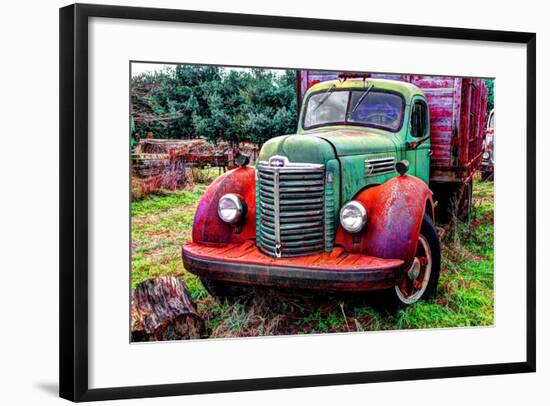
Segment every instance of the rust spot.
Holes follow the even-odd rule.
[[[371,255],[382,258],[399,258],[409,262],[414,257],[421,225],[424,214],[426,201],[431,199],[431,193],[426,184],[416,177],[406,175],[396,177],[381,185],[369,188],[359,193],[354,199],[360,201],[367,208],[368,218],[367,224],[361,233],[359,243],[355,244],[353,236],[340,227],[337,232],[335,244],[343,246],[346,251]]]
[[[215,246],[224,245],[233,242],[243,242],[255,237],[256,223],[255,172],[253,168],[247,167],[231,170],[227,172],[218,178],[210,185],[201,199],[198,205],[193,224],[193,241],[199,243],[211,246]],[[217,206],[220,198],[227,193],[233,193],[244,199],[247,206],[247,213],[241,225],[237,226],[228,225],[219,218],[217,212]]]
[[[403,260],[378,258],[367,255],[346,253],[342,248],[336,248],[331,252],[325,252],[301,257],[273,258],[260,253],[253,240],[238,244],[231,243],[224,247],[213,248],[190,242],[184,245],[182,251],[184,264],[187,270],[195,274],[209,278],[233,282],[283,287],[327,290],[364,291],[392,287],[400,274]]]

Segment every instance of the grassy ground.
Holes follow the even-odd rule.
[[[229,337],[359,331],[492,325],[494,321],[493,290],[493,182],[482,182],[476,179],[474,183],[474,208],[470,221],[459,225],[456,231],[447,235],[443,242],[441,274],[436,298],[428,302],[421,302],[404,309],[391,309],[380,305],[382,296],[376,293],[358,296],[346,295],[316,295],[282,292],[265,289],[256,289],[244,303],[230,304],[217,302],[207,294],[199,280],[183,268],[181,257],[181,244],[190,239],[195,207],[206,188],[206,184],[196,184],[188,190],[171,192],[161,196],[153,196],[132,203],[132,270],[131,279],[133,287],[144,280],[156,276],[172,275],[182,278],[188,287],[193,300],[197,303],[199,313],[206,319],[209,337]]]

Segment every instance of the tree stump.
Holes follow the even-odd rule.
[[[135,289],[132,295],[131,324],[132,342],[195,339],[201,338],[205,333],[204,320],[197,314],[196,306],[191,300],[185,284],[179,278],[171,277],[152,278],[139,284]]]

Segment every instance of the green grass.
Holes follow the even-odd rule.
[[[164,195],[152,195],[145,199],[132,202],[131,207],[132,217],[131,221],[132,253],[132,287],[149,278],[158,276],[171,275],[182,277],[185,281],[195,301],[207,295],[198,279],[184,270],[181,259],[181,245],[190,239],[195,207],[207,187],[203,185],[196,185],[190,190],[171,192]]]
[[[375,293],[357,296],[343,295],[316,295],[274,291],[256,288],[246,302],[234,304],[219,303],[209,296],[198,279],[183,268],[181,257],[181,245],[190,239],[195,208],[207,186],[198,183],[188,190],[171,192],[161,196],[152,196],[132,203],[132,270],[131,279],[133,287],[144,280],[155,276],[172,275],[182,278],[186,284],[193,300],[197,303],[199,313],[205,319],[210,337],[234,337],[291,334],[308,334],[338,332],[474,326],[488,326],[494,324],[493,255],[493,182],[480,182],[476,179],[474,183],[474,207],[470,220],[460,224],[455,232],[447,234],[442,243],[442,268],[436,297],[428,302],[420,302],[404,309],[388,309],[380,304],[383,295]]]
[[[132,202],[131,207],[131,213],[132,217],[137,216],[145,216],[159,214],[170,209],[176,208],[180,208],[184,206],[195,206],[198,201],[204,192],[206,187],[203,185],[198,185],[193,187],[190,191],[184,191],[168,192],[164,195],[152,195],[145,199]]]

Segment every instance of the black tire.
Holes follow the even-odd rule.
[[[459,183],[439,184],[431,185],[433,191],[437,201],[437,205],[435,211],[438,224],[450,225],[452,229],[456,224],[457,220],[468,220],[473,206],[473,181],[471,180],[463,184]]]
[[[493,179],[493,171],[482,171],[481,173],[481,177],[482,181],[492,181]]]
[[[426,287],[422,294],[412,302],[408,303],[403,300],[403,293],[399,294],[399,284],[395,287],[393,295],[398,306],[402,307],[410,305],[419,301],[420,300],[427,300],[433,298],[437,291],[437,287],[439,279],[441,262],[441,250],[439,236],[436,229],[429,216],[424,215],[420,233],[429,247],[431,257],[430,272]],[[420,238],[418,244],[423,244]]]
[[[454,211],[453,202],[453,198],[455,194],[454,188],[449,185],[445,184],[432,184],[431,187],[434,193],[434,196],[437,202],[435,209],[436,220],[440,224],[449,224],[453,216]]]
[[[209,279],[207,278],[201,277],[200,280],[207,292],[212,296],[220,301],[234,302],[242,298],[247,295],[248,291],[244,286],[233,284],[227,282]]]
[[[464,184],[460,201],[459,213],[458,214],[460,219],[465,220],[469,220],[472,209],[473,203],[473,181],[471,178],[470,181]]]

